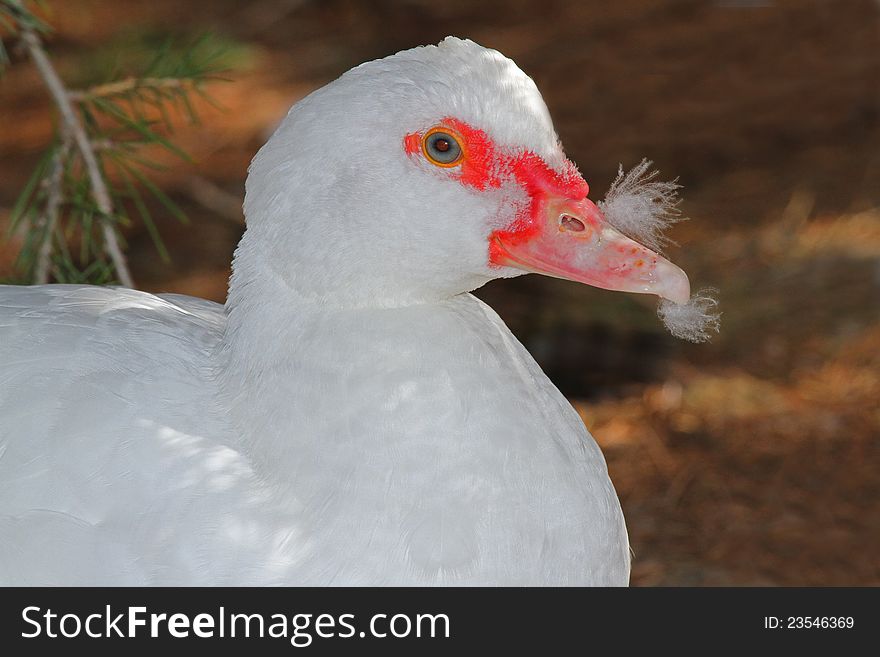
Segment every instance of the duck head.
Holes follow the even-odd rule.
[[[342,307],[387,307],[439,301],[476,288],[493,279],[535,272],[614,290],[654,294],[679,304],[689,300],[689,281],[682,270],[653,251],[615,230],[588,196],[588,184],[562,150],[546,106],[533,81],[505,56],[467,40],[448,38],[438,45],[416,48],[358,66],[296,104],[252,162],[246,188],[247,231],[236,254],[232,286],[268,277],[281,282],[299,298]]]

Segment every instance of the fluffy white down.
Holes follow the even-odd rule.
[[[718,291],[711,289],[704,289],[693,295],[687,304],[677,304],[667,300],[661,300],[658,306],[658,315],[673,336],[696,343],[706,342],[711,338],[711,334],[719,332],[720,328],[720,314],[716,310],[718,303],[714,296]]]
[[[678,206],[680,202],[678,195],[679,186],[676,181],[658,181],[659,171],[650,171],[651,161],[645,159],[625,174],[622,165],[619,166],[617,178],[613,181],[604,199],[598,203],[606,218],[612,225],[626,235],[656,251],[668,244],[669,240],[663,233],[670,225],[682,219]]]
[[[0,287],[0,582],[7,584],[492,584],[625,585],[629,576],[629,552],[623,517],[602,456],[578,416],[492,310],[465,292],[501,273],[486,266],[485,235],[511,202],[504,189],[481,196],[416,165],[400,151],[402,135],[453,115],[484,129],[501,144],[532,149],[552,164],[562,157],[546,108],[531,80],[500,54],[468,42],[450,38],[438,46],[416,49],[358,67],[299,103],[253,162],[247,186],[247,232],[237,251],[227,306],[184,297],[78,286]]]
[[[663,233],[669,226],[683,219],[678,208],[680,202],[678,191],[681,186],[675,181],[658,181],[659,171],[650,169],[652,162],[644,159],[626,174],[621,166],[603,201],[597,203],[607,220],[621,232],[654,250],[659,251],[671,241]],[[717,290],[706,288],[693,295],[687,303],[679,304],[663,299],[658,305],[658,316],[673,336],[696,343],[706,342],[720,330],[720,315],[717,311]]]

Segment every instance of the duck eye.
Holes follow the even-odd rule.
[[[463,150],[458,139],[448,132],[438,129],[433,129],[427,133],[423,140],[422,145],[423,151],[428,160],[437,166],[448,167],[456,166],[461,160],[463,156]]]

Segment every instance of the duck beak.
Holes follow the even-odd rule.
[[[537,200],[529,221],[507,229],[493,232],[490,238],[490,259],[494,264],[579,282],[609,290],[653,294],[678,304],[686,304],[690,297],[690,285],[686,274],[674,264],[611,227],[597,206],[589,199],[573,200],[547,195]]]

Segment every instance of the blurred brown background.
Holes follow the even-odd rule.
[[[104,58],[146,51],[169,34],[186,38],[209,30],[230,43],[236,59],[228,81],[209,88],[224,110],[204,109],[200,126],[181,125],[174,140],[195,158],[153,177],[187,212],[192,224],[181,227],[158,206],[154,210],[174,261],[164,264],[142,228],[126,232],[133,274],[140,288],[224,299],[231,255],[242,230],[240,203],[247,164],[291,103],[360,62],[454,34],[500,49],[531,75],[542,90],[567,151],[600,199],[621,163],[628,168],[647,155],[668,178],[678,176],[685,188],[683,209],[692,220],[675,226],[670,256],[689,273],[694,285],[720,289],[723,331],[710,345],[686,345],[666,335],[648,298],[612,293],[536,276],[492,283],[477,294],[493,305],[578,408],[605,453],[628,520],[634,554],[634,585],[880,585],[880,110],[880,4],[874,0],[626,0],[611,2],[423,0],[359,2],[352,0],[68,0],[49,3],[56,32],[46,47],[71,86],[87,83]],[[13,51],[13,64],[0,85],[0,229],[52,132],[51,109],[35,69]],[[14,235],[0,246],[0,276],[9,276],[20,239]]]

